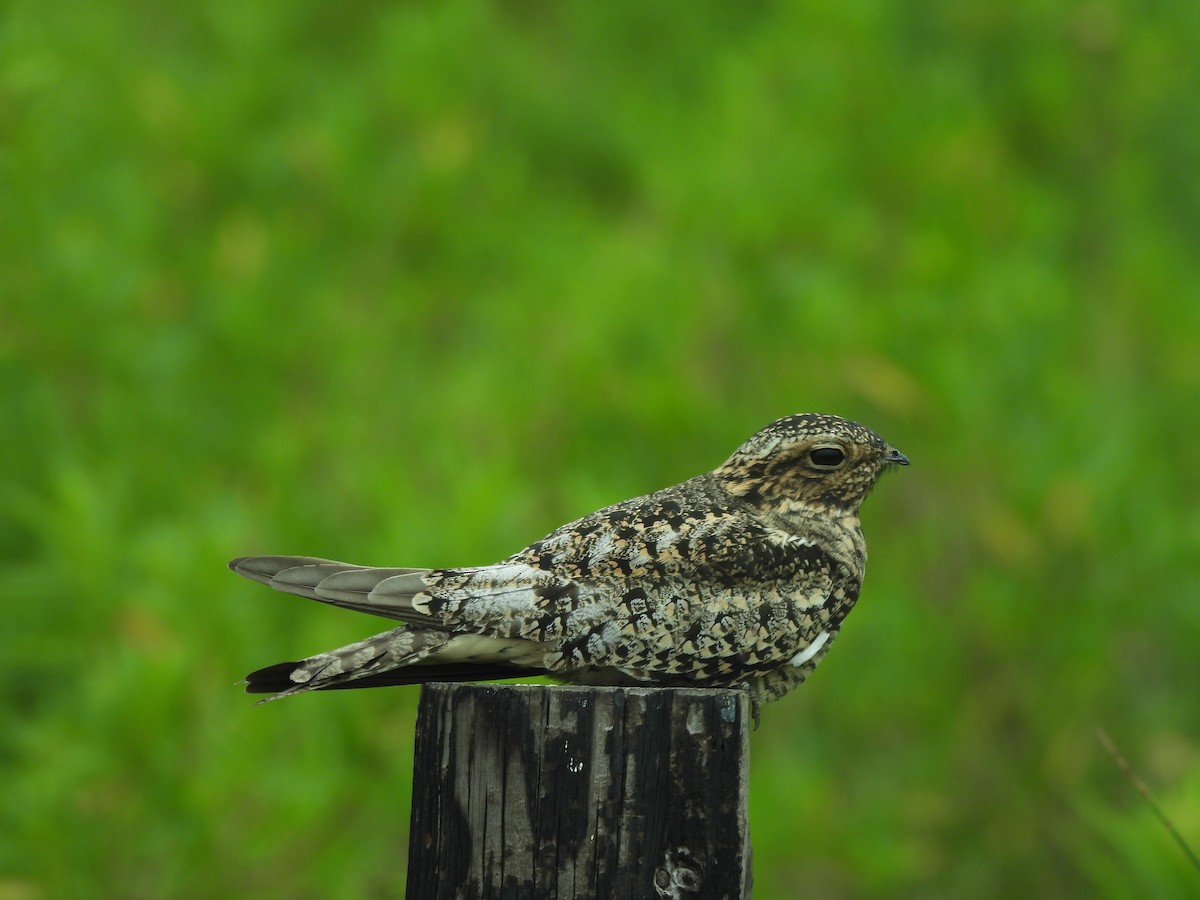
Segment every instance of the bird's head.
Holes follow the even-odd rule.
[[[799,505],[840,514],[855,514],[882,472],[897,465],[909,465],[907,457],[889,445],[878,434],[855,422],[835,416],[806,413],[780,418],[753,435],[714,473],[728,492],[758,506],[778,508],[782,512]]]

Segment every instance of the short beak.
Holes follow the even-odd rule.
[[[902,453],[895,449],[890,449],[884,458],[886,462],[893,465],[901,465],[906,466],[910,465],[909,459]]]

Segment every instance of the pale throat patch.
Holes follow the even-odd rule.
[[[802,666],[814,657],[822,648],[830,638],[830,631],[822,631],[809,645],[799,652],[790,660],[790,664],[796,667]]]

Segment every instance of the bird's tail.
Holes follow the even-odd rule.
[[[403,626],[301,661],[279,663],[253,672],[245,680],[247,693],[272,693],[271,700],[307,691],[375,687],[449,681],[481,681],[547,675],[542,649],[534,643],[518,639],[499,639],[476,635],[457,635],[424,628]]]
[[[238,574],[283,591],[341,607],[404,621],[405,625],[348,645],[298,661],[280,663],[252,672],[245,680],[247,693],[273,693],[272,699],[308,691],[386,686],[429,682],[490,680],[546,674],[542,646],[527,640],[453,632],[440,619],[412,608],[412,598],[422,590],[427,569],[372,568],[310,557],[268,556],[238,558],[228,565]]]
[[[406,675],[406,681],[399,680],[409,667],[417,664],[448,644],[453,636],[447,633],[402,626],[337,649],[316,655],[301,661],[280,663],[256,671],[247,676],[245,684],[248,693],[274,693],[273,699],[311,690],[362,687],[388,683],[411,683],[425,679],[415,675]]]

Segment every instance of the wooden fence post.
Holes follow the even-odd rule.
[[[442,898],[514,898],[572,900],[623,898],[749,898],[750,854],[747,809],[749,706],[744,692],[732,690],[449,684],[429,684],[422,688],[416,728],[407,900]]]

